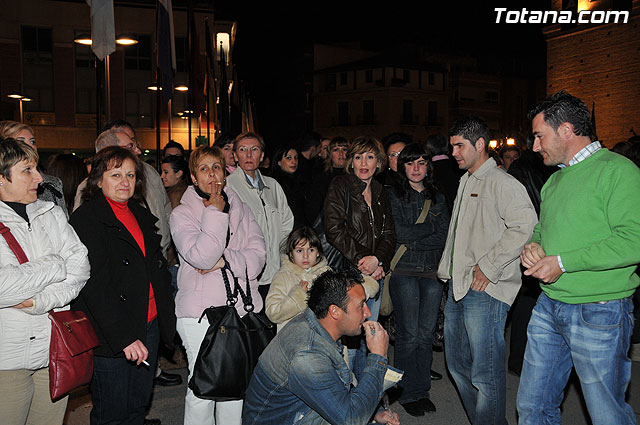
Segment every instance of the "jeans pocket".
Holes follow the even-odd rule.
[[[614,301],[610,301],[604,304],[593,303],[581,304],[580,307],[580,318],[583,324],[590,327],[598,329],[612,329],[621,326],[622,317],[623,315],[619,299]]]

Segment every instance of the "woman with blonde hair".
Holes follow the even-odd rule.
[[[64,196],[62,181],[57,177],[46,174],[39,170],[44,181],[38,186],[38,199],[46,201],[50,201],[62,208],[67,217],[69,216]],[[11,138],[21,142],[26,143],[37,153],[37,145],[33,129],[28,125],[14,121],[0,121],[0,139]]]
[[[372,291],[367,290],[368,304],[371,314],[370,320],[377,321],[380,307],[380,290],[385,273],[390,269],[390,264],[395,250],[396,238],[390,203],[385,188],[373,176],[385,168],[386,154],[380,142],[373,137],[357,137],[350,145],[345,166],[346,174],[335,177],[330,183],[324,203],[323,220],[327,241],[342,253],[348,263],[357,268],[364,276],[368,276],[381,283]],[[358,356],[351,366],[356,373],[364,367],[364,356]],[[360,352],[366,348],[361,337]],[[354,352],[350,351],[350,360]]]

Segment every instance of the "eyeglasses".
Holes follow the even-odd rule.
[[[261,151],[261,148],[258,146],[246,147],[248,146],[242,146],[238,148],[238,150],[239,152],[246,153],[250,150],[252,153],[256,153],[256,154]]]
[[[389,154],[388,153],[388,157],[398,157],[400,154],[400,152],[393,152]]]

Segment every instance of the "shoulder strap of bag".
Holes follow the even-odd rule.
[[[250,290],[250,284],[248,276],[248,271],[245,267],[246,290],[243,290],[240,286],[237,278],[229,266],[224,256],[222,257],[225,261],[225,264],[222,269],[223,280],[227,294],[227,305],[232,306],[236,304],[238,293],[242,300],[245,311],[250,312],[254,310],[254,306],[252,302],[252,298]],[[234,282],[234,289],[231,293],[231,287],[227,274],[227,270],[231,275]]]
[[[390,271],[393,271],[403,255],[407,250],[406,246],[403,244],[398,247],[398,248],[393,257],[390,266]],[[426,218],[430,208],[431,204],[431,199],[425,199],[422,211],[417,220],[415,224],[420,224],[424,222]]]
[[[12,234],[9,228],[5,226],[1,221],[0,224],[0,232],[5,239],[8,245],[15,255],[21,265],[29,261],[26,255],[20,245]]]

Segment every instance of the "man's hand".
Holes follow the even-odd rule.
[[[131,344],[123,349],[123,351],[127,360],[135,362],[139,365],[148,358],[148,351],[144,344],[140,340],[136,340]]]
[[[28,299],[16,305],[12,306],[12,308],[22,309],[24,308],[28,308],[33,306],[33,299]]]
[[[561,275],[563,273],[558,263],[557,256],[547,256],[536,262],[532,267],[527,268],[524,272],[525,275],[535,277],[547,284],[554,283]]]
[[[520,256],[522,265],[526,268],[530,268],[546,256],[546,254],[542,247],[537,243],[533,242],[525,245],[522,252]]]
[[[376,423],[382,424],[395,425],[400,425],[399,417],[397,413],[387,410],[385,410],[375,415],[374,419]]]
[[[387,353],[389,338],[388,334],[378,322],[372,321],[367,321],[362,324],[365,332],[365,334],[367,347],[372,353],[387,357]]]
[[[474,268],[473,281],[472,279],[471,289],[479,292],[484,291],[490,282],[491,281],[487,278],[478,265],[477,264]]]

